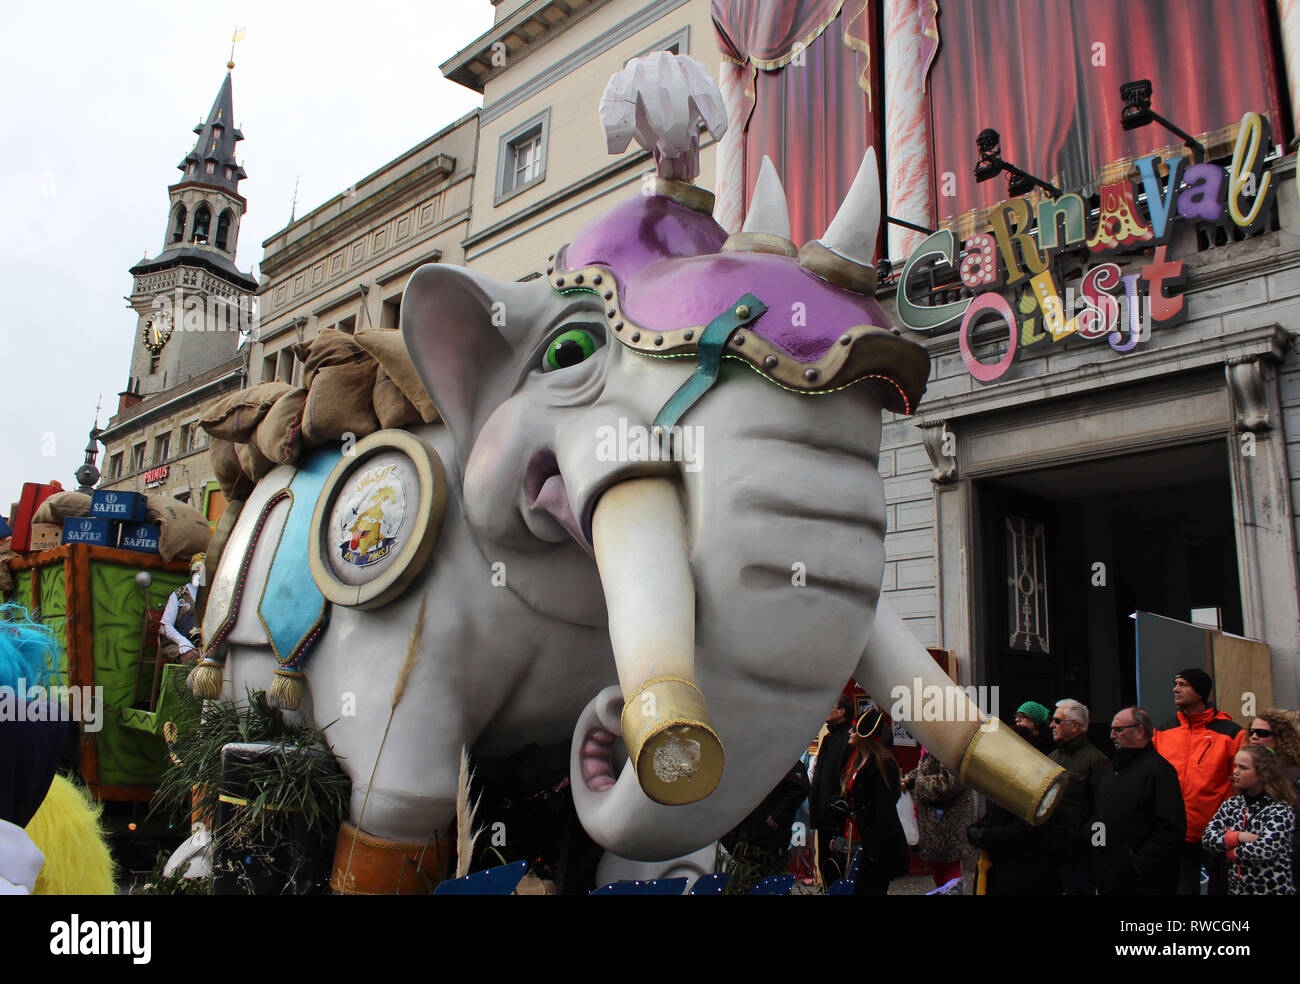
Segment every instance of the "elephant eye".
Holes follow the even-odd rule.
[[[543,355],[541,368],[544,373],[566,368],[584,361],[592,355],[599,346],[599,342],[595,334],[591,331],[579,328],[571,328],[556,336],[547,347]]]

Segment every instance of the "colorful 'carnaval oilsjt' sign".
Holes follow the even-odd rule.
[[[941,229],[924,239],[904,265],[898,292],[899,319],[913,330],[930,332],[959,324],[959,348],[967,370],[978,382],[991,383],[1005,374],[1021,349],[1058,342],[1072,335],[1090,339],[1106,338],[1112,350],[1122,353],[1134,350],[1144,329],[1140,300],[1146,297],[1151,328],[1170,327],[1186,319],[1183,263],[1166,256],[1176,219],[1221,226],[1230,224],[1251,235],[1267,224],[1276,187],[1263,163],[1272,144],[1268,121],[1258,113],[1248,111],[1242,119],[1230,168],[1171,158],[1162,184],[1160,156],[1152,155],[1134,161],[1146,200],[1145,217],[1138,204],[1134,184],[1122,178],[1099,188],[1099,216],[1089,235],[1087,204],[1078,193],[1042,200],[1032,214],[1030,203],[1021,197],[995,206],[989,214],[991,230],[966,239],[960,257],[953,232]],[[909,277],[931,265],[945,262],[958,271],[961,283],[976,296],[934,305],[919,304],[908,292]],[[997,362],[984,362],[975,356],[971,342],[972,329],[981,321],[997,317],[1006,328],[1009,345]],[[1103,261],[1084,269],[1079,282],[1082,310],[1065,301],[1055,273],[1058,257],[1068,251]],[[1145,264],[1128,274],[1103,257],[1150,249],[1154,251]],[[1003,288],[1019,288],[1018,313],[999,291]]]

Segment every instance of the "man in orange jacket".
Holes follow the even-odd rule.
[[[1174,766],[1178,774],[1186,811],[1186,840],[1180,853],[1179,895],[1194,895],[1200,893],[1200,873],[1204,858],[1201,846],[1201,834],[1219,806],[1232,792],[1230,781],[1234,757],[1247,733],[1228,716],[1208,702],[1214,681],[1204,670],[1194,667],[1180,671],[1175,680],[1173,691],[1179,723],[1176,727],[1156,732],[1154,742],[1156,751]]]

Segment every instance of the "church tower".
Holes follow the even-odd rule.
[[[236,146],[244,137],[234,123],[231,63],[205,121],[194,127],[198,140],[178,166],[182,178],[168,188],[169,206],[159,253],[151,259],[147,256],[129,270],[135,279],[129,302],[137,317],[127,392],[142,397],[165,391],[234,357],[241,328],[251,328],[255,280],[235,266],[239,227],[248,204],[237,188],[246,174],[236,157]]]
[[[206,119],[195,128],[197,140],[178,166],[182,177],[168,188],[168,210],[161,224],[162,242],[154,257],[146,256],[129,269],[133,279],[128,303],[135,316],[128,380],[116,412],[99,436],[107,451],[100,487],[165,495],[193,505],[214,522],[224,507],[199,420],[206,405],[243,386],[248,348],[240,348],[241,332],[254,328],[253,301],[257,281],[235,265],[239,229],[248,206],[238,187],[246,175],[235,154],[243,135],[234,123],[231,62]]]

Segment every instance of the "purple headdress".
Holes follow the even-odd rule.
[[[655,154],[656,178],[644,184],[641,194],[588,223],[548,264],[547,275],[556,291],[590,290],[601,297],[611,338],[649,357],[698,356],[700,368],[662,409],[654,424],[670,428],[717,380],[721,358],[741,359],[777,385],[802,394],[825,394],[862,381],[876,387],[886,409],[911,414],[924,392],[931,362],[924,347],[901,337],[875,299],[875,272],[871,262],[880,221],[879,182],[874,150],[869,148],[849,193],[823,236],[797,249],[791,241],[786,197],[770,160],[764,158],[743,231],[729,237],[712,217],[713,195],[690,183],[699,172],[698,135],[701,120],[717,138],[727,129],[721,94],[699,64],[687,57],[658,52],[634,60],[610,81],[600,107],[610,152],[622,152],[632,138]]]

